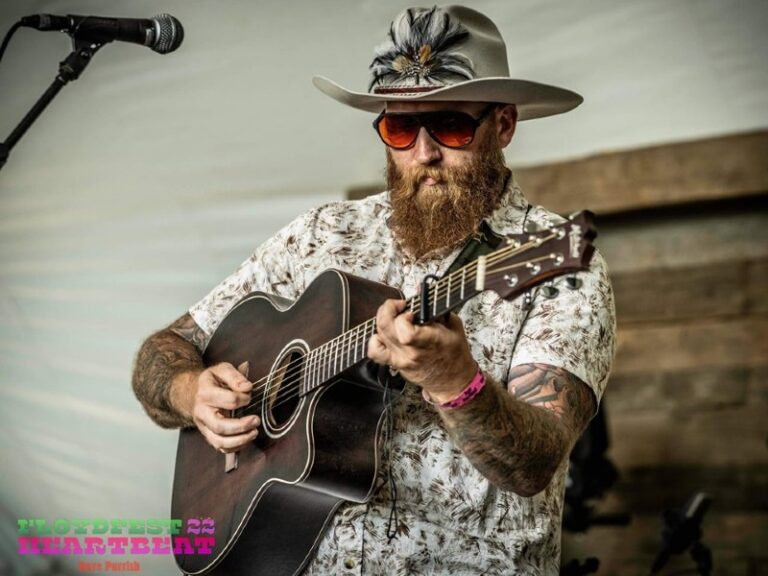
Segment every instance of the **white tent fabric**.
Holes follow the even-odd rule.
[[[317,2],[188,1],[4,0],[0,6],[1,32],[24,14],[41,13],[144,17],[167,11],[183,21],[187,37],[178,52],[161,57],[142,47],[118,43],[104,47],[79,81],[67,86],[12,153],[0,176],[0,574],[46,573],[46,561],[16,554],[16,518],[168,518],[176,434],[152,426],[131,394],[130,376],[133,357],[144,337],[178,317],[273,232],[307,207],[342,196],[347,187],[380,180],[384,154],[365,113],[342,107],[314,90],[309,78],[319,72],[350,87],[365,88],[371,51],[404,1],[340,0]],[[513,75],[568,87],[586,96],[584,105],[568,115],[521,124],[507,155],[513,165],[533,164],[611,150],[768,127],[768,4],[762,0],[613,1],[489,0],[469,3],[493,17],[507,39]],[[0,66],[0,138],[4,138],[55,76],[57,64],[70,50],[66,36],[23,29],[16,34]],[[176,573],[171,558],[142,558],[142,572],[159,576]],[[65,559],[63,566],[76,571],[75,560]]]

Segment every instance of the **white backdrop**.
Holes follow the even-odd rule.
[[[45,563],[20,559],[15,552],[16,517],[168,517],[175,434],[155,428],[144,416],[129,387],[133,354],[146,335],[177,317],[250,253],[253,247],[306,207],[342,196],[346,187],[380,181],[384,155],[366,113],[344,108],[313,89],[310,76],[322,73],[351,88],[365,89],[373,45],[381,41],[392,16],[408,3],[401,1],[191,1],[3,0],[0,4],[0,32],[24,14],[42,13],[145,17],[167,11],[182,20],[187,36],[179,51],[162,57],[136,45],[114,44],[103,47],[81,79],[66,87],[15,149],[0,176],[0,565],[20,576]],[[624,1],[489,0],[468,3],[494,18],[507,40],[513,76],[561,85],[584,94],[585,104],[568,115],[521,124],[506,157],[515,165],[527,165],[619,149],[768,127],[768,3],[763,0],[662,0]],[[69,51],[67,36],[24,29],[17,32],[0,66],[0,138],[4,138],[55,76],[57,64]],[[170,559],[142,560],[144,574],[174,574]]]

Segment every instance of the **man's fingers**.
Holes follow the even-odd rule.
[[[223,452],[229,452],[238,450],[254,440],[258,435],[258,427],[261,422],[257,416],[251,415],[240,418],[228,418],[224,416],[217,410],[209,406],[202,406],[197,409],[194,417],[196,425],[211,446]]]
[[[401,337],[405,337],[407,343],[413,335],[407,331],[404,331],[396,325],[403,322],[411,326],[411,332],[413,329],[413,314],[409,312],[402,314],[406,309],[407,304],[405,300],[398,300],[388,299],[381,305],[377,311],[376,324],[377,322],[377,331],[387,345],[398,344],[402,344]]]
[[[223,362],[210,367],[208,370],[220,383],[225,385],[233,390],[244,392],[248,392],[252,389],[253,385],[242,373],[231,364]]]
[[[420,332],[423,332],[424,327],[414,325],[413,320],[413,313],[407,312],[396,317],[393,322],[393,332],[397,342],[403,345],[410,346],[421,346],[423,338],[420,338]]]
[[[230,418],[223,416],[219,411],[214,411],[213,415],[205,422],[206,426],[215,433],[221,436],[233,436],[250,433],[257,429],[261,422],[259,417],[254,415],[250,415],[238,418]]]
[[[198,397],[202,403],[217,409],[232,410],[248,405],[251,400],[251,394],[243,392],[237,392],[229,389],[216,386],[210,386],[206,387],[202,387],[198,389]]]
[[[368,357],[375,362],[386,365],[390,363],[390,353],[383,341],[378,335],[374,335],[369,339],[368,350]]]
[[[209,444],[218,450],[224,453],[232,452],[240,450],[254,440],[258,436],[258,431],[254,430],[248,433],[230,436],[222,436],[217,434],[203,425],[198,425],[198,428],[204,436]]]

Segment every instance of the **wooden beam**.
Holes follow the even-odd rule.
[[[725,407],[719,409],[701,410],[681,407],[675,410],[649,410],[633,412],[622,412],[612,408],[609,385],[606,394],[606,403],[611,443],[611,457],[620,471],[634,468],[676,466],[762,466],[768,467],[768,452],[765,448],[765,418],[767,405],[763,402],[752,405]]]
[[[616,301],[617,319],[620,326],[639,323],[735,316],[768,311],[765,296],[768,292],[768,257],[758,260],[727,260],[716,263],[644,270],[619,272],[611,276]]]
[[[564,214],[586,208],[602,214],[614,213],[657,206],[679,204],[697,201],[748,196],[768,192],[768,130],[603,154],[573,161],[516,169],[516,176],[530,201]]]
[[[752,316],[743,318],[722,320],[709,320],[683,323],[657,324],[627,327],[617,332],[617,352],[614,365],[613,374],[645,373],[651,371],[671,371],[723,367],[756,367],[768,365],[768,316]]]
[[[695,410],[715,410],[747,404],[750,393],[750,381],[756,379],[761,370],[739,367],[708,367],[668,371],[650,369],[646,372],[620,373],[611,376],[606,393],[611,414],[651,411],[664,411],[668,413],[680,413]]]

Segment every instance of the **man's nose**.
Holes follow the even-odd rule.
[[[421,127],[414,145],[414,157],[417,162],[422,165],[430,165],[434,164],[440,160],[442,156],[439,144],[433,140],[424,127]]]

